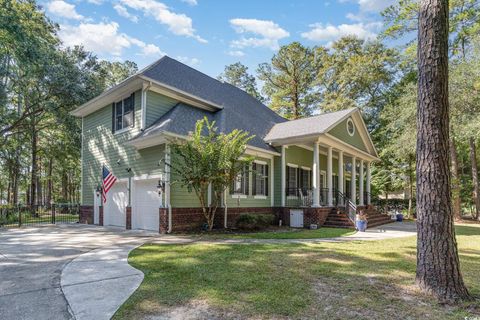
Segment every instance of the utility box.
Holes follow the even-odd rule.
[[[299,228],[303,228],[304,226],[304,215],[303,210],[299,209],[301,210],[290,210],[290,227]]]

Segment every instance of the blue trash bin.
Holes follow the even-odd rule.
[[[400,213],[396,215],[397,222],[402,222],[404,217],[403,218],[403,214]]]

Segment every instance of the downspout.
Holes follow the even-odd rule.
[[[165,151],[165,173],[166,177],[165,190],[165,203],[167,207],[168,211],[168,226],[167,233],[171,233],[172,231],[172,210],[170,200],[171,193],[170,182],[170,148],[169,144],[166,144]]]

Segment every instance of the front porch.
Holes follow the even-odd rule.
[[[276,170],[280,180],[277,205],[289,211],[295,209],[303,209],[305,214],[309,212],[326,212],[318,209],[327,209],[329,215],[345,215],[345,219],[353,225],[358,209],[368,210],[372,215],[377,215],[372,205],[371,188],[371,164],[379,159],[364,122],[358,109],[351,109],[278,124],[274,126],[266,138],[270,145],[276,147],[280,155]]]

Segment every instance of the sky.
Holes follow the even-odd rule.
[[[39,2],[49,18],[60,25],[59,35],[65,46],[82,45],[102,59],[113,61],[131,60],[137,63],[140,69],[152,63],[164,55],[168,55],[209,75],[215,77],[221,73],[226,65],[240,61],[248,67],[250,73],[254,74],[258,64],[269,61],[280,46],[296,41],[308,46],[321,45],[328,46],[333,41],[343,36],[352,34],[365,39],[373,39],[382,29],[381,11],[395,0],[249,0],[49,0]]]

